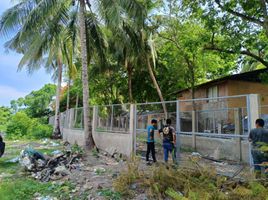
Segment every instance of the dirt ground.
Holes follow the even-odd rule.
[[[49,182],[53,185],[62,185],[63,191],[66,189],[67,196],[62,197],[59,195],[53,198],[53,194],[48,196],[44,196],[38,192],[35,192],[31,199],[41,200],[70,199],[86,199],[90,200],[115,199],[121,199],[121,195],[114,191],[113,186],[113,181],[118,177],[120,173],[126,169],[127,165],[127,161],[118,155],[111,156],[104,152],[99,152],[94,151],[90,152],[86,152],[79,162],[76,168],[71,170],[69,174],[57,180],[52,180]],[[14,177],[27,178],[32,177],[28,172],[26,174],[18,162],[13,163],[11,160],[19,156],[21,150],[25,149],[28,145],[48,156],[51,156],[55,150],[60,151],[64,150],[63,142],[59,141],[46,140],[38,141],[18,141],[7,141],[5,154],[0,160],[0,182]],[[215,167],[215,168],[219,174],[224,174],[230,176],[235,176],[239,177],[244,176],[249,173],[249,169],[247,167],[242,165],[232,164],[225,162],[217,162],[205,159],[198,156],[194,156],[190,153],[185,152],[181,154],[180,166],[181,165],[187,166],[192,159],[198,159],[198,164],[205,166]],[[145,152],[140,152],[141,162],[141,169],[150,169],[142,158],[144,153]],[[132,199],[147,199],[145,194],[137,192]],[[159,153],[158,156],[159,163],[162,163],[162,157]],[[65,188],[66,182],[72,186],[68,188]]]

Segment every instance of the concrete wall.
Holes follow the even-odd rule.
[[[236,160],[236,161],[240,159],[238,141],[235,139],[224,139],[196,136],[196,151],[204,155],[218,159]],[[94,132],[93,136],[96,143],[97,147],[111,154],[118,153],[128,156],[132,155],[132,149],[131,147],[133,142],[132,137],[133,135],[129,133],[123,133],[101,132]],[[76,143],[82,146],[84,145],[84,134],[83,130],[63,129],[63,140],[71,143],[72,144]],[[249,161],[249,147],[248,142],[242,141],[241,149],[242,155],[242,161],[248,163]],[[192,148],[192,135],[180,135],[180,143],[182,147],[187,147]]]
[[[97,116],[98,111],[97,107],[94,107],[93,111],[92,128],[93,132],[93,136],[95,143],[98,148],[107,152],[112,155],[116,153],[122,154],[127,156],[131,156],[132,153],[134,148],[134,144],[135,134],[131,134],[131,133],[135,133],[135,125],[134,120],[136,112],[136,106],[132,105],[131,104],[130,111],[130,122],[129,120],[130,130],[128,131],[120,132],[116,132],[108,131],[104,132],[96,131],[97,127]],[[63,140],[66,141],[70,142],[72,144],[76,143],[81,146],[85,146],[85,137],[84,132],[83,130],[71,129],[63,128]]]
[[[132,134],[126,133],[122,133],[102,132],[93,132],[93,137],[97,147],[100,149],[105,151],[112,155],[116,152],[128,156],[130,156],[132,152],[131,145],[132,147]],[[84,146],[85,142],[84,137],[84,131],[82,130],[70,129],[63,128],[63,139],[64,141],[68,141],[69,143],[74,144],[76,143],[81,146]]]
[[[76,143],[81,146],[84,146],[85,142],[84,141],[84,132],[83,130],[69,129],[63,128],[62,135],[63,133],[63,139],[64,141],[68,141],[70,144],[74,144]]]
[[[119,153],[127,156],[131,156],[132,152],[132,148],[130,148],[132,145],[132,134],[128,133],[120,133],[102,132],[94,132],[93,136],[95,141],[98,148],[103,150],[107,152],[112,155],[115,153]]]
[[[226,139],[212,138],[206,137],[196,136],[196,151],[203,155],[204,155],[215,158],[216,159],[239,160],[240,158],[240,151],[237,139]],[[242,141],[241,144],[242,161],[246,163],[249,163],[249,145],[247,141]],[[192,136],[190,135],[180,135],[180,143],[182,147],[185,147],[192,148]]]

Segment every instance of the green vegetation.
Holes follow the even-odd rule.
[[[33,119],[27,116],[27,114],[23,112],[17,112],[17,113],[13,115],[8,124],[7,127],[6,133],[8,138],[14,138],[12,139],[20,138],[37,139],[50,137],[52,132],[52,126],[46,124],[42,124],[39,119]]]
[[[10,118],[11,118],[11,110],[9,108],[5,107],[1,106],[3,107],[0,107],[0,132],[4,132],[6,131],[6,127]]]
[[[40,90],[34,91],[27,95],[23,98],[22,97],[16,100],[12,100],[11,103],[11,108],[14,114],[15,113],[19,111],[24,111],[29,117],[34,118],[43,118],[47,119],[50,114],[51,116],[52,108],[51,103],[54,96],[55,96],[56,90],[56,86],[52,84],[45,84]]]
[[[221,176],[217,176],[214,170],[210,168],[204,168],[194,162],[192,166],[185,168],[180,167],[175,169],[170,166],[163,165],[157,166],[153,166],[148,170],[142,170],[138,161],[134,160],[128,165],[128,169],[122,173],[114,183],[115,190],[119,192],[124,196],[129,197],[133,197],[134,191],[131,186],[136,184],[137,190],[141,190],[147,194],[147,196],[153,199],[161,199],[170,198],[176,200],[216,200],[214,199],[223,200],[234,200],[247,199],[262,200],[267,198],[268,194],[268,190],[265,184],[263,185],[257,182],[241,182]]]
[[[31,199],[36,195],[34,194],[39,193],[39,195],[56,197],[62,199],[71,199],[69,195],[70,191],[75,187],[67,182],[61,185],[58,185],[50,183],[41,183],[38,181],[28,178],[22,177],[24,178],[14,178],[16,179],[11,178],[1,181],[0,186],[0,199],[3,200],[9,200],[13,199],[20,200]]]
[[[106,199],[113,200],[120,200],[121,198],[121,197],[120,193],[116,192],[112,191],[114,190],[108,189],[102,189],[98,191],[99,195],[105,197]]]

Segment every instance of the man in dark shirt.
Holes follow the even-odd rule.
[[[147,128],[147,147],[146,158],[147,164],[150,164],[149,159],[149,155],[151,151],[152,154],[153,162],[156,162],[155,149],[155,148],[154,131],[157,130],[157,121],[156,119],[152,119],[151,122],[151,126],[150,124]]]
[[[264,162],[268,162],[267,155],[266,157],[265,153],[260,150],[261,146],[265,143],[267,143],[268,145],[268,130],[263,128],[264,126],[264,120],[262,119],[257,119],[255,123],[256,124],[256,128],[251,130],[249,136],[249,140],[252,144],[252,149],[251,151],[253,159],[255,172],[256,174],[256,178],[259,178],[261,175],[261,168],[260,164],[261,164]]]

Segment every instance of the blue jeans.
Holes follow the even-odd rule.
[[[261,169],[262,167],[258,165],[261,164],[264,162],[268,162],[268,159],[267,159],[265,154],[262,152],[258,150],[254,150],[254,149],[251,151],[254,164],[254,167],[255,171],[261,171]],[[267,169],[267,167],[264,168]]]
[[[169,152],[172,156],[173,162],[177,161],[176,160],[176,152],[175,152],[176,150],[173,144],[169,142],[165,142],[163,143],[164,155],[164,161],[167,162],[168,162]]]

